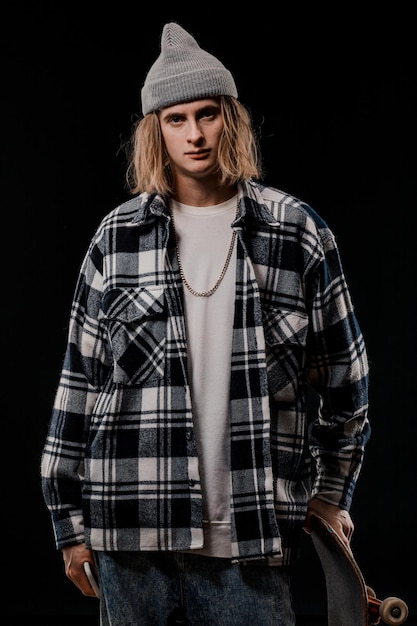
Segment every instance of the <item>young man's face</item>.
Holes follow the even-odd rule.
[[[162,134],[169,157],[172,170],[177,179],[182,177],[203,178],[210,176],[217,172],[217,159],[219,143],[224,124],[219,102],[214,97],[175,105],[161,109],[159,113],[159,118]]]

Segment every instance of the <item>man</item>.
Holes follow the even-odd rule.
[[[67,350],[42,461],[44,497],[52,516],[57,546],[63,553],[67,574],[85,595],[94,595],[83,568],[85,562],[97,569],[101,594],[101,623],[114,625],[186,623],[192,625],[295,625],[288,570],[298,555],[301,529],[310,532],[312,515],[324,516],[348,545],[354,528],[349,510],[370,430],[367,415],[368,367],[364,343],[354,312],[334,237],[326,224],[306,203],[261,183],[260,155],[248,112],[240,102],[232,75],[215,57],[201,49],[193,37],[174,22],[163,28],[160,55],[148,72],[141,93],[143,116],[133,132],[127,177],[133,198],[104,217],[85,255],[73,301]],[[318,410],[312,418],[306,413],[309,389],[318,394]]]

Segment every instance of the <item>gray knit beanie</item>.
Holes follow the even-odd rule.
[[[148,72],[141,92],[142,108],[143,115],[164,107],[178,103],[224,95],[237,96],[237,89],[232,75],[217,58],[200,48],[195,39],[180,26],[175,23],[168,23],[163,28],[161,40],[161,53]]]

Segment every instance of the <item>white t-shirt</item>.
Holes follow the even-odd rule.
[[[236,256],[235,246],[225,275],[217,290],[209,297],[195,296],[184,286],[189,372],[193,406],[194,425],[202,479],[205,546],[196,552],[213,556],[231,558],[230,513],[230,372],[235,292]],[[181,204],[172,200],[172,209],[181,262],[186,280],[193,289],[199,292],[209,291],[216,283],[221,273],[227,257],[232,237],[231,224],[236,215],[237,201],[236,197],[215,206],[195,207]]]

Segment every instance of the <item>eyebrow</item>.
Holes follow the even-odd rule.
[[[207,109],[212,109],[218,111],[220,110],[220,105],[216,102],[208,102],[193,110],[193,114],[197,114]],[[161,111],[161,116],[163,120],[169,117],[187,115],[189,111],[185,112],[183,110],[171,109],[169,111],[165,110]],[[177,105],[180,106],[182,105]]]

